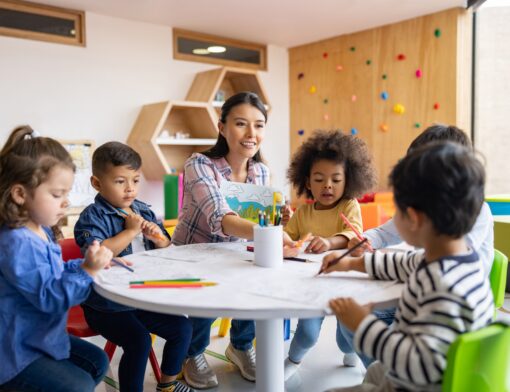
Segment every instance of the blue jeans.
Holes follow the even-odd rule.
[[[289,359],[293,362],[297,363],[301,362],[304,356],[308,351],[312,347],[315,345],[318,339],[322,323],[323,323],[324,317],[319,318],[305,319],[299,319],[296,330],[289,349]],[[352,347],[345,339],[340,329],[340,325],[337,325],[336,338],[337,344],[340,350],[345,353],[352,353],[353,351]]]
[[[90,343],[70,335],[71,350],[69,359],[56,360],[46,356],[42,356],[30,364],[15,377],[8,382],[0,386],[0,391],[43,392],[43,391],[54,392],[93,392],[96,386],[103,378],[108,370],[109,362],[108,357],[102,349]]]
[[[90,327],[99,333],[109,341],[121,347],[123,352],[119,365],[119,383],[121,392],[130,391],[143,391],[145,372],[152,343],[150,332],[166,340],[163,351],[161,366],[162,373],[170,376],[177,375],[180,371],[188,349],[192,333],[191,324],[186,317],[163,314],[140,310],[113,312],[101,312],[87,306],[83,306],[85,317]]]
[[[389,325],[394,321],[395,316],[396,308],[390,308],[382,310],[375,310],[372,312],[375,316]],[[344,338],[348,343],[351,348],[351,353],[354,345],[353,343],[354,337],[354,332],[353,332],[341,323],[339,323],[339,327]],[[366,369],[375,360],[367,356],[363,353],[357,352]]]
[[[193,327],[193,333],[190,345],[188,351],[188,357],[193,357],[204,352],[210,342],[210,333],[211,326],[215,319],[199,318],[189,317]],[[245,351],[252,347],[252,342],[255,336],[255,322],[250,320],[234,320],[232,322],[230,332],[230,340],[233,347],[239,350]]]

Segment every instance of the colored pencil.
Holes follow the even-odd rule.
[[[337,264],[340,260],[348,255],[368,241],[366,238],[352,248],[348,250],[345,253],[335,260],[328,264],[327,268],[328,268]],[[316,276],[317,276],[324,272],[324,271],[321,265],[321,268],[317,274]]]
[[[136,285],[136,286],[140,285],[151,286],[165,286],[169,285],[182,286],[214,286],[218,284],[214,282],[145,282],[142,284],[130,284],[131,286]]]
[[[136,281],[131,281],[128,283],[132,284],[136,284],[155,283],[165,283],[180,282],[178,283],[187,282],[198,282],[202,281],[202,279],[196,278],[185,278],[183,279],[158,280],[154,280]]]
[[[297,257],[284,257],[285,261],[286,260],[301,262],[311,262],[311,260]]]
[[[152,236],[162,241],[166,240],[166,238],[162,235],[158,233],[157,233],[153,235]],[[127,216],[129,216],[129,214],[124,210],[120,208],[117,208],[118,211]]]
[[[214,286],[218,284],[216,283],[210,282],[206,282],[204,283],[192,283],[180,284],[176,283],[154,284],[136,284],[130,285],[130,288],[200,288]]]
[[[340,213],[340,215],[345,224],[352,230],[360,241],[364,240],[365,239],[357,230],[351,223],[346,216],[342,213]],[[370,252],[374,252],[374,250],[367,242],[367,246]]]
[[[131,272],[134,272],[134,270],[128,266],[124,264],[118,260],[114,258],[113,257],[111,261],[117,265],[126,269]]]

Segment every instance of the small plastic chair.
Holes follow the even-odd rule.
[[[82,338],[90,337],[100,335],[89,327],[85,319],[83,310],[79,304],[70,308],[68,313],[67,332],[72,335]],[[60,240],[59,243],[62,250],[62,256],[64,263],[71,259],[82,258],[81,251],[73,238]],[[159,384],[161,378],[161,372],[159,364],[152,346],[148,357],[156,379]],[[108,340],[104,348],[110,362],[112,358],[117,347],[118,346]],[[152,342],[154,342],[155,336],[151,334]]]
[[[510,392],[510,327],[502,324],[493,324],[482,329],[460,335],[450,347],[447,354],[447,366],[443,377],[442,392],[464,392],[468,391],[485,392]]]
[[[495,310],[503,306],[505,294],[507,277],[508,259],[506,255],[499,251],[495,249],[494,252],[494,260],[491,269],[489,278],[494,299]]]

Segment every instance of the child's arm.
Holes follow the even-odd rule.
[[[417,267],[423,259],[423,250],[419,251],[413,252],[386,253],[376,252],[372,254],[368,253],[362,256],[354,257],[346,256],[339,262],[330,266],[335,260],[342,256],[344,252],[339,251],[330,253],[324,257],[322,266],[323,272],[328,273],[335,271],[346,271],[353,270],[363,272],[367,272],[372,278],[383,280],[396,280],[403,282],[407,280],[410,275]]]

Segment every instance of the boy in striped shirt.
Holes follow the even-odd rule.
[[[341,298],[329,301],[333,312],[351,330],[355,331],[354,342],[357,350],[377,360],[368,369],[363,384],[340,390],[345,391],[395,391],[399,390],[440,391],[449,346],[459,334],[484,327],[491,321],[494,309],[491,289],[478,256],[465,242],[464,235],[470,231],[480,211],[484,198],[484,169],[471,151],[456,143],[429,143],[411,152],[397,164],[390,175],[397,210],[394,221],[401,236],[407,243],[424,249],[417,252],[368,254],[358,257],[347,257],[332,265],[342,252],[334,252],[324,258],[322,267],[326,272],[356,270],[366,272],[375,279],[396,280],[406,283],[399,301],[394,323],[389,326],[370,313],[370,305],[361,306],[350,298]]]

